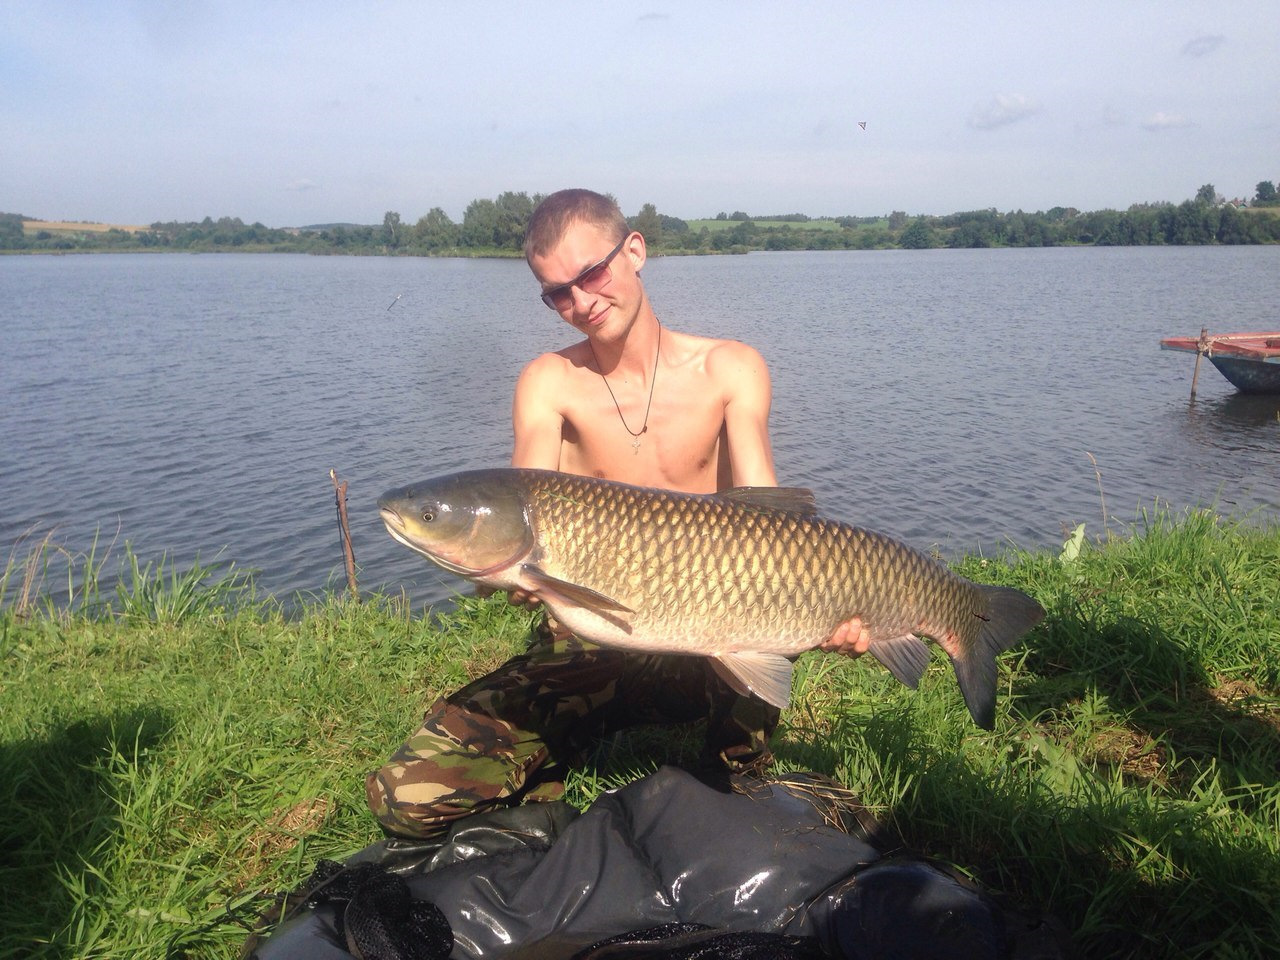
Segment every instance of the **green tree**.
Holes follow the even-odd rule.
[[[383,243],[392,248],[399,246],[401,239],[401,218],[399,212],[389,211],[384,214],[383,227]]]
[[[522,249],[525,232],[535,204],[525,192],[508,192],[501,194],[494,202],[495,219],[493,244],[500,249]]]
[[[21,249],[26,246],[23,222],[24,218],[17,214],[1,213],[0,218],[0,248],[9,249]]]
[[[1277,191],[1273,181],[1261,181],[1256,186],[1255,200],[1259,202],[1268,204],[1276,202],[1277,198]]]
[[[1245,244],[1251,241],[1246,221],[1248,217],[1240,213],[1234,205],[1229,204],[1221,210],[1216,237],[1217,242],[1223,244]]]
[[[415,242],[429,251],[435,251],[456,247],[460,239],[459,228],[440,207],[435,207],[418,220],[413,229]]]
[[[1212,206],[1220,202],[1216,189],[1213,184],[1203,184],[1197,191],[1194,200],[1195,204]]]
[[[645,203],[639,213],[629,219],[629,225],[631,229],[642,234],[650,246],[655,247],[662,242],[663,234],[663,228],[662,221],[653,203]]]
[[[461,237],[463,245],[474,248],[485,248],[495,246],[499,215],[495,202],[488,199],[476,199],[471,202],[464,212],[461,231]]]
[[[937,240],[933,229],[927,222],[925,216],[919,216],[912,221],[902,233],[899,239],[899,245],[905,249],[925,249],[937,246]]]

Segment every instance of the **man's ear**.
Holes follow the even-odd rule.
[[[647,248],[645,239],[639,232],[633,231],[626,240],[623,249],[637,275],[647,261]]]

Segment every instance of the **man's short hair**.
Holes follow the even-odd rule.
[[[545,254],[562,239],[569,227],[575,223],[585,223],[603,228],[617,242],[628,236],[630,229],[615,200],[608,196],[584,189],[575,188],[558,191],[544,198],[533,211],[526,230],[524,248],[526,259]]]

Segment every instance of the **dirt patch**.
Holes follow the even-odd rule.
[[[322,827],[333,810],[334,804],[329,798],[318,797],[298,802],[291,807],[275,809],[264,825],[251,833],[245,842],[244,869],[241,874],[238,886],[243,887],[260,873],[265,864],[297,845],[303,835],[317,831]]]
[[[1148,735],[1128,728],[1110,729],[1095,741],[1096,755],[1100,761],[1120,768],[1127,777],[1137,778],[1145,782],[1164,782],[1164,769],[1168,761],[1167,751]]]

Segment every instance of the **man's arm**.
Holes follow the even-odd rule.
[[[511,467],[559,470],[563,425],[563,417],[555,404],[557,372],[561,358],[553,354],[545,354],[532,360],[520,374],[516,384],[512,410],[514,440]]]
[[[733,484],[740,486],[777,486],[768,433],[768,420],[771,403],[771,387],[767,366],[762,356],[752,348],[740,343],[730,342],[718,347],[709,361],[713,377],[725,376],[728,385],[725,409],[725,421]],[[871,637],[859,618],[854,618],[839,625],[831,637],[820,646],[821,650],[857,657],[868,651]]]
[[[554,354],[543,354],[527,364],[517,379],[512,408],[514,439],[511,467],[558,470],[564,419],[552,399],[557,395],[556,382],[561,358]],[[520,589],[508,590],[508,600],[513,605],[536,609],[542,604],[535,595]],[[569,631],[560,626],[548,613],[547,624],[555,635],[567,636]]]
[[[763,357],[754,349],[742,343],[729,341],[716,346],[708,358],[709,372],[714,380],[723,386],[725,397],[725,429],[733,485],[738,486],[777,486],[768,432],[768,421],[771,404],[771,387],[768,369]]]

